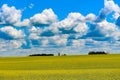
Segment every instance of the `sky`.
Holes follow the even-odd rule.
[[[56,54],[60,52],[61,53],[65,53],[70,55],[81,54],[86,54],[90,51],[105,51],[111,53],[120,53],[120,1],[118,0],[94,0],[96,1],[90,0],[63,0],[65,1],[59,0],[7,0],[0,0],[0,56],[23,56],[32,54],[45,53],[52,53]]]

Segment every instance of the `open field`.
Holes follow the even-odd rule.
[[[80,55],[82,56],[63,56],[57,57],[59,56],[39,57],[7,57],[5,58],[1,57],[0,60],[0,80],[120,80],[120,55],[88,55],[90,56],[84,55]]]

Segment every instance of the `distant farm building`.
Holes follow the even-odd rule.
[[[60,52],[59,54],[58,52],[58,56],[61,56]]]

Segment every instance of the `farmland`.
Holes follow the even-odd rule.
[[[48,56],[42,57],[44,56],[36,57],[1,57],[0,60],[0,80],[120,80],[120,55],[118,54],[116,55],[90,55],[72,56]]]

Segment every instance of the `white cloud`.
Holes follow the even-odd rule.
[[[0,39],[0,51],[6,51],[6,47],[8,47],[7,44],[8,43],[10,42],[2,39]]]
[[[55,15],[55,14],[51,8],[50,9],[46,9],[42,11],[44,12],[36,14],[32,17],[31,16],[30,20],[33,25],[41,25],[50,24],[57,21],[57,15]]]
[[[63,28],[67,30],[71,29],[72,28],[78,24],[80,22],[84,22],[85,18],[82,14],[78,13],[69,13],[69,14],[66,19],[65,19],[61,21],[60,21],[58,26],[61,28]]]
[[[42,32],[42,30],[38,27],[36,28],[35,26],[31,26],[33,27],[29,28],[29,37],[27,38],[35,40],[40,39],[40,35]]]
[[[18,30],[10,26],[7,26],[0,28],[0,31],[11,37],[15,39],[20,39],[25,37],[25,35],[23,31],[22,30]]]
[[[75,47],[84,47],[85,45],[85,40],[73,40],[72,42],[72,46]]]
[[[31,9],[35,6],[34,5],[32,2],[29,6],[30,10]]]
[[[104,8],[102,8],[99,15],[96,20],[98,22],[100,22],[106,19],[107,15],[108,15],[113,12],[118,13],[120,13],[120,7],[116,4],[115,4],[113,0],[104,0]],[[114,15],[115,15],[115,14],[114,13]]]
[[[75,31],[80,33],[81,35],[82,36],[88,32],[88,28],[87,24],[83,23],[79,23],[74,29]]]
[[[66,46],[67,42],[67,39],[68,35],[60,35],[62,36],[58,35],[60,36],[57,35],[55,36],[54,36],[50,38],[50,42],[53,43],[58,46]]]
[[[103,13],[107,15],[113,11],[116,12],[120,12],[120,9],[118,5],[113,2],[115,1],[111,0],[104,0],[104,6],[105,6],[101,11],[101,13]]]
[[[30,24],[30,20],[29,19],[25,19],[22,21],[20,21],[14,24],[14,26],[22,27],[23,26],[28,27],[32,26]]]
[[[120,40],[120,30],[118,30],[116,31],[110,35],[116,40]]]
[[[113,17],[116,21],[120,15],[120,14],[116,12],[116,13],[113,14]]]
[[[55,34],[58,34],[59,32],[58,25],[59,27],[59,22],[55,22],[53,23],[49,26],[44,29],[44,31],[50,30],[51,31]]]
[[[120,15],[120,7],[116,4],[115,4],[113,0],[105,0],[104,6],[105,7],[101,9],[99,16],[94,15],[96,14],[90,13],[85,16],[78,12],[73,12],[69,13],[67,17],[63,20],[59,21],[56,14],[55,14],[51,8],[43,10],[41,13],[36,14],[28,19],[23,19],[23,21],[21,21],[22,13],[21,15],[21,10],[15,8],[14,6],[10,7],[6,4],[3,5],[0,12],[0,26],[1,24],[0,33],[0,50],[4,52],[5,51],[12,51],[12,49],[18,49],[19,52],[16,51],[14,52],[21,53],[23,52],[27,54],[36,52],[36,50],[42,52],[51,52],[49,51],[56,52],[61,52],[58,50],[60,50],[67,53],[75,53],[86,52],[92,50],[106,50],[110,51],[116,49],[120,46],[120,41],[119,43],[120,37],[120,31],[119,27],[115,24],[115,22],[118,18]],[[112,16],[111,15],[109,16],[107,15],[112,14],[113,22],[109,22],[107,18]],[[25,47],[29,47],[32,49],[25,50],[21,50],[25,44]],[[29,8],[33,8],[34,4],[30,4]],[[22,26],[27,26],[25,27]]]
[[[42,32],[41,28],[33,26],[30,28],[29,29],[30,34],[31,33],[35,33],[40,34]]]
[[[10,7],[6,4],[4,4],[1,9],[0,14],[0,24],[8,24],[12,25],[20,21],[22,15],[21,14],[21,10],[17,10],[14,6]]]
[[[95,14],[92,13],[88,14],[85,18],[85,20],[90,22],[95,21],[97,17],[96,16]]]
[[[0,39],[0,50],[3,51],[7,51],[16,49],[21,48],[22,44],[25,44],[25,41],[23,39],[17,40],[10,40],[12,41]]]
[[[21,48],[22,45],[27,43],[22,39],[18,40],[12,40],[11,39],[10,44],[11,42],[10,47],[17,48],[15,49]]]
[[[88,29],[88,27],[86,23],[85,17],[81,14],[79,13],[71,13],[67,16],[68,17],[58,23],[58,27],[59,29],[63,29],[63,31],[62,32],[67,34],[78,33],[80,33],[78,34],[82,36],[87,33]],[[66,33],[67,30],[69,33]]]
[[[111,11],[120,12],[120,7],[116,4],[115,4],[113,0],[105,0],[104,4],[105,6],[103,10],[104,11],[107,13],[110,13]]]
[[[43,39],[41,42],[42,46],[47,46],[49,44],[49,40],[47,39]]]
[[[29,39],[36,40],[38,40],[40,38],[36,33],[32,33],[29,35]]]
[[[120,40],[120,31],[117,25],[114,23],[107,22],[105,19],[104,21],[103,21],[99,23],[97,23],[97,30],[99,30],[103,35],[104,33],[104,38],[109,37],[113,38],[115,40]],[[109,40],[108,39],[108,41],[109,41]]]
[[[105,37],[109,37],[110,36],[117,31],[118,31],[118,29],[115,24],[107,22],[105,19],[104,21],[97,24],[99,26],[97,27],[103,34],[104,32]]]

